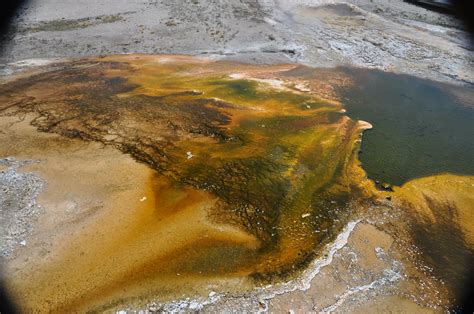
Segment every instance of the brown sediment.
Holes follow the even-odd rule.
[[[337,234],[351,215],[362,210],[381,195],[367,178],[357,159],[361,132],[369,126],[344,116],[334,90],[336,84],[353,84],[341,71],[322,71],[294,65],[256,66],[179,56],[152,56],[129,55],[86,59],[54,64],[47,70],[0,85],[0,119],[3,129],[1,155],[42,160],[26,169],[37,172],[50,183],[39,200],[48,212],[39,218],[37,233],[31,237],[38,240],[38,248],[27,247],[8,263],[7,284],[17,296],[24,310],[52,311],[105,309],[125,302],[141,304],[151,299],[168,300],[186,295],[205,294],[211,289],[243,291],[252,286],[290,278],[306,267]],[[282,80],[286,88],[274,88],[264,80]],[[245,78],[231,78],[235,72],[243,73]],[[317,73],[328,74],[329,84]],[[304,93],[296,84],[306,85]]]
[[[40,217],[26,249],[21,250],[16,258],[8,264],[4,274],[16,279],[9,282],[9,286],[24,310],[47,311],[79,310],[106,304],[126,295],[128,300],[140,296],[145,291],[152,293],[172,287],[173,291],[194,291],[192,285],[224,281],[219,285],[226,286],[225,281],[235,284],[235,278],[244,276],[248,271],[236,271],[238,265],[224,275],[225,267],[236,260],[249,259],[259,244],[254,237],[232,226],[216,224],[207,218],[207,209],[215,204],[215,198],[208,193],[190,188],[181,188],[168,184],[167,179],[112,148],[101,148],[101,144],[83,142],[60,137],[53,134],[37,133],[34,127],[28,125],[29,119],[19,122],[17,118],[6,117],[1,120],[9,124],[15,122],[1,138],[6,143],[1,150],[1,154],[14,154],[20,158],[35,158],[43,161],[25,168],[21,171],[35,171],[49,182],[39,201],[47,210],[47,214]],[[212,256],[212,248],[218,252],[218,256]],[[160,293],[166,299],[170,293]],[[19,138],[9,138],[13,133]],[[45,151],[45,142],[50,146]]]
[[[426,177],[412,180],[400,187],[395,187],[395,192],[392,199],[400,206],[410,208],[415,214],[420,215],[422,220],[427,224],[439,224],[446,223],[458,225],[463,234],[467,245],[474,248],[474,226],[472,222],[474,218],[474,210],[472,206],[474,203],[474,178],[470,176],[463,176],[451,174],[442,174],[434,176]]]
[[[474,262],[474,229],[472,223],[474,216],[474,178],[470,176],[465,176],[450,174],[441,174],[433,176],[420,178],[409,181],[401,187],[396,187],[393,196],[394,204],[407,210],[410,214],[410,233],[414,243],[419,249],[425,262],[435,276],[445,283],[449,291],[451,302],[455,305],[465,292],[466,288],[470,285],[472,266]]]

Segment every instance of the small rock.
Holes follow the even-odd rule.
[[[382,183],[381,186],[384,190],[389,191],[393,191],[392,186],[390,184],[386,183]]]
[[[189,151],[186,153],[187,157],[188,160],[194,157],[194,154],[193,156],[192,152]]]

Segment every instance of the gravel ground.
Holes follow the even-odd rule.
[[[9,257],[17,246],[22,246],[26,245],[26,238],[32,230],[32,226],[35,217],[39,214],[41,207],[37,204],[36,200],[40,193],[44,183],[42,179],[32,173],[24,173],[18,170],[20,167],[36,162],[31,160],[19,161],[12,157],[6,158],[0,158],[0,237],[1,241],[0,246],[0,256],[5,258]]]
[[[354,0],[345,2],[324,0],[183,0],[175,1],[153,0],[129,1],[103,0],[99,1],[81,0],[34,0],[26,3],[4,41],[0,55],[0,62],[9,74],[7,63],[33,58],[68,57],[129,53],[169,53],[198,55],[256,63],[277,63],[298,62],[314,66],[336,66],[342,64],[381,69],[420,76],[437,80],[458,83],[474,83],[472,47],[461,24],[453,18],[412,5],[399,0]]]

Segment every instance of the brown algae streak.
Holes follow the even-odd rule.
[[[194,282],[191,278],[250,278],[255,284],[285,279],[303,269],[341,229],[353,203],[369,194],[366,181],[356,159],[361,126],[339,113],[341,104],[287,88],[277,89],[256,80],[230,78],[236,68],[252,75],[273,77],[273,68],[206,61],[183,57],[127,56],[80,60],[62,64],[52,70],[2,85],[0,115],[35,114],[32,124],[42,131],[112,146],[148,165],[154,172],[148,184],[147,204],[132,211],[117,209],[112,223],[108,222],[110,215],[99,215],[72,239],[71,246],[84,253],[64,252],[49,265],[39,265],[30,276],[15,275],[8,283],[25,304],[25,309],[59,310],[89,308],[126,298],[160,294],[164,299],[180,295],[183,282]],[[92,239],[90,235],[98,229],[103,236]],[[127,297],[120,293],[123,287],[130,287]],[[55,278],[55,288],[48,285],[50,278]],[[170,292],[157,293],[158,286]]]

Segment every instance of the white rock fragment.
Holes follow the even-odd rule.
[[[189,151],[186,153],[187,157],[188,160],[194,157],[194,156],[191,151]]]
[[[294,86],[297,90],[304,92],[310,92],[311,90],[308,85],[307,83],[299,83]]]
[[[147,198],[145,196],[141,198],[140,201],[140,202],[144,202]]]
[[[372,127],[374,126],[370,123],[366,121],[360,120],[359,119],[358,123],[361,128],[366,130],[374,128]]]
[[[34,67],[47,65],[53,62],[55,60],[41,59],[34,58],[32,59],[27,59],[14,62],[9,64],[17,67]]]
[[[245,75],[241,73],[233,73],[229,75],[230,78],[235,79],[240,79],[245,78]]]
[[[300,217],[305,218],[310,216],[310,213],[305,213]]]
[[[264,20],[265,22],[273,26],[277,24],[277,20],[276,22],[275,20],[268,17],[265,17]]]
[[[24,240],[20,242],[20,245],[25,246],[26,246],[26,241]]]
[[[379,259],[383,257],[385,253],[383,249],[384,248],[378,247],[377,247],[373,250],[375,250],[375,253],[376,255]]]

